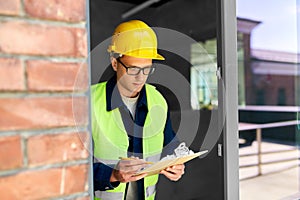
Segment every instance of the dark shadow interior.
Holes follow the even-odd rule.
[[[220,44],[219,36],[220,32],[219,14],[220,0],[162,0],[157,2],[126,18],[122,18],[122,15],[131,9],[145,2],[141,0],[90,0],[90,15],[91,69],[92,84],[108,79],[113,73],[109,64],[109,56],[106,50],[114,29],[119,23],[132,19],[141,19],[153,27],[161,27],[171,29],[184,34],[196,41],[205,41],[214,38],[218,38],[218,44]],[[223,175],[224,171],[223,158],[218,156],[217,145],[215,145],[204,159],[196,159],[186,164],[186,173],[180,181],[176,182],[172,182],[163,177],[160,177],[156,199],[163,200],[167,199],[178,200],[217,200],[224,198],[224,179]],[[198,127],[196,136],[190,146],[193,151],[199,151],[205,137],[210,121],[211,114],[209,110],[192,110],[190,100],[190,88],[180,85],[176,85],[180,90],[181,103],[173,91],[161,84],[155,84],[167,100],[171,113],[171,117],[174,130],[177,131],[181,121],[181,111],[190,112],[190,116],[196,113],[200,114],[200,120],[196,122],[192,118],[188,120],[192,123],[197,123]],[[177,47],[181,55],[162,49],[158,51],[167,59],[159,63],[163,65],[171,67],[178,72],[190,83],[190,70],[191,64],[189,60],[185,59],[190,57],[191,44],[185,43]],[[159,47],[164,41],[158,36]],[[174,40],[171,45],[179,44],[180,41]],[[223,143],[221,135],[217,143]],[[153,77],[160,73],[158,69]],[[190,134],[187,131],[186,136]]]

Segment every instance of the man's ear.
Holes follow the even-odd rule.
[[[110,57],[111,61],[111,64],[114,71],[117,71],[117,62],[116,58],[112,57]]]

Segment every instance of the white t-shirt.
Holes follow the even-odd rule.
[[[134,120],[135,117],[135,114],[137,102],[139,95],[136,97],[132,98],[123,96],[122,94],[121,97],[124,103],[127,107],[131,114]]]
[[[135,117],[135,114],[137,102],[139,95],[136,97],[132,98],[126,97],[122,95],[121,96],[121,97],[124,103],[127,107],[131,114],[134,120]],[[126,200],[137,200],[137,182],[129,182],[127,191]]]
[[[137,189],[138,191],[137,186],[137,182],[129,182],[128,185],[127,193],[126,198],[126,200],[136,200],[138,199],[137,195],[138,193]]]

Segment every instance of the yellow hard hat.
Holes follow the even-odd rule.
[[[132,21],[125,22],[118,25],[113,34],[111,44],[108,48],[108,52],[121,54],[130,56],[138,58],[147,58],[159,60],[164,60],[164,57],[157,53],[157,38],[155,32],[145,23],[139,20],[130,20]]]

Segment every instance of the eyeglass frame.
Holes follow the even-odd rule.
[[[116,58],[117,61],[118,62],[126,69],[126,73],[129,75],[134,76],[138,75],[142,70],[143,75],[149,75],[153,74],[156,68],[156,67],[152,65],[151,67],[145,67],[143,68],[135,66],[131,66],[127,67],[120,59],[120,57]],[[130,74],[128,73],[128,69],[131,69],[132,68],[140,70],[135,74]],[[149,74],[145,74],[145,70],[144,72],[145,69],[150,69],[150,70]]]

